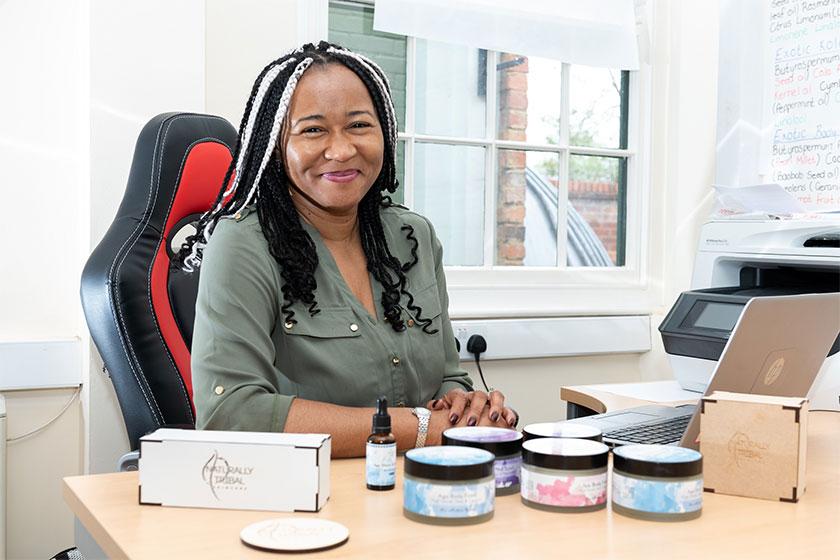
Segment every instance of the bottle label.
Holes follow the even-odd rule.
[[[602,504],[606,502],[607,494],[607,469],[601,474],[584,476],[564,475],[553,475],[535,472],[523,467],[521,474],[521,486],[520,490],[522,497],[529,501],[548,506],[563,507],[584,507]]]
[[[666,480],[659,480],[639,479],[613,471],[612,502],[627,508],[643,512],[674,514],[694,512],[702,509],[703,485],[702,478],[670,482]]]
[[[396,443],[384,444],[377,444],[368,442],[366,448],[366,484],[376,486],[390,486],[395,484],[396,464]]]
[[[495,502],[495,484],[493,479],[482,481],[466,481],[454,484],[442,484],[434,480],[413,479],[405,476],[403,485],[404,489],[404,509],[413,513],[428,517],[451,518],[467,518],[480,516],[493,511]]]
[[[495,483],[497,488],[508,488],[520,484],[520,474],[522,462],[521,454],[517,454],[510,458],[501,459],[497,458],[494,462]]]

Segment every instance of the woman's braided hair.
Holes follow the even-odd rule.
[[[297,300],[306,305],[313,316],[319,312],[315,298],[316,282],[314,276],[318,261],[314,242],[305,230],[289,193],[289,179],[277,148],[292,96],[300,78],[311,65],[341,64],[355,73],[365,85],[371,97],[383,132],[384,144],[383,166],[379,176],[359,204],[358,216],[361,241],[370,273],[383,286],[382,303],[385,319],[396,332],[405,330],[400,305],[401,296],[405,294],[409,308],[426,333],[435,334],[431,319],[421,317],[422,311],[406,288],[406,272],[417,263],[417,242],[411,225],[401,227],[411,244],[412,261],[403,264],[390,253],[380,215],[380,209],[393,205],[386,193],[393,193],[398,187],[396,173],[397,122],[387,77],[375,63],[365,57],[323,40],[318,45],[306,44],[267,65],[256,79],[240,125],[236,149],[212,209],[203,215],[197,223],[197,232],[183,244],[176,260],[189,273],[201,265],[203,251],[219,221],[232,217],[252,203],[256,205],[259,221],[272,255],[281,266],[283,304],[281,308],[286,322],[296,323],[292,306]]]

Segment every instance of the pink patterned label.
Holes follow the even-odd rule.
[[[532,472],[524,467],[521,472],[521,496],[529,501],[549,506],[568,507],[582,507],[605,504],[607,495],[607,473],[587,476],[558,476]]]

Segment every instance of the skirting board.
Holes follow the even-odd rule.
[[[82,364],[81,341],[77,339],[62,339],[58,340],[15,342],[0,342],[0,391],[71,387],[78,387],[82,382]]]
[[[468,339],[474,334],[481,334],[487,342],[487,351],[481,355],[482,360],[507,359],[646,352],[651,350],[650,316],[645,315],[632,316],[539,318],[529,319],[468,320],[453,320],[453,330],[461,345],[460,356],[462,360],[472,360],[473,356],[466,349]]]

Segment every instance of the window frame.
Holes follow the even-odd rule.
[[[484,266],[446,266],[451,316],[456,319],[476,318],[648,314],[657,308],[659,289],[648,280],[649,232],[651,185],[649,153],[651,144],[651,68],[643,62],[638,70],[629,73],[627,104],[627,148],[605,148],[574,146],[569,145],[570,83],[570,63],[562,63],[560,137],[558,145],[497,139],[497,51],[487,51],[487,86],[485,139],[477,139],[416,133],[414,118],[416,109],[415,70],[417,38],[408,36],[406,40],[406,115],[399,141],[404,143],[404,186],[405,205],[414,207],[414,154],[416,142],[483,147],[485,151]],[[498,149],[530,150],[554,153],[559,156],[558,265],[554,267],[508,266],[494,264],[496,247],[496,197],[498,186]],[[582,267],[566,266],[566,209],[568,202],[569,159],[572,154],[626,158],[626,190],[624,204],[624,265],[613,267]],[[298,0],[299,29],[304,40],[317,40],[328,36],[329,0]],[[337,0],[338,3],[373,6],[373,0]]]

